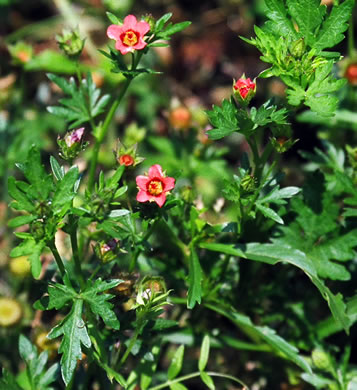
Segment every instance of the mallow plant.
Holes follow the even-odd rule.
[[[321,117],[333,118],[339,103],[338,91],[345,87],[346,79],[337,77],[334,70],[342,55],[335,48],[344,38],[354,6],[354,0],[339,1],[329,9],[318,0],[265,0],[267,21],[261,27],[255,26],[255,37],[242,39],[260,51],[262,61],[270,66],[258,75],[236,75],[230,95],[206,112],[210,125],[205,129],[206,145],[194,153],[191,138],[183,134],[174,152],[161,148],[162,157],[142,170],[141,144],[124,145],[120,140],[113,147],[116,165],[102,169],[98,159],[101,148],[114,124],[115,115],[136,77],[143,83],[149,73],[160,79],[166,76],[146,66],[145,56],[155,47],[168,46],[171,36],[189,27],[190,22],[170,23],[171,13],[158,18],[128,15],[122,20],[109,12],[108,48],[100,52],[122,78],[112,93],[103,94],[93,81],[92,73],[83,73],[79,64],[81,52],[86,43],[76,31],[66,31],[56,38],[60,47],[78,66],[74,78],[51,74],[46,75],[63,93],[57,105],[47,107],[49,112],[66,120],[68,132],[58,138],[58,153],[45,158],[37,147],[30,148],[25,162],[17,165],[19,172],[8,180],[8,192],[11,198],[12,217],[8,224],[15,236],[11,257],[26,256],[34,279],[32,286],[42,294],[32,304],[37,313],[48,320],[46,335],[47,348],[41,353],[23,327],[19,342],[20,357],[24,362],[20,374],[4,367],[0,387],[6,389],[89,389],[92,382],[104,389],[151,389],[226,388],[230,385],[246,389],[252,385],[243,363],[247,356],[256,361],[278,361],[290,383],[310,383],[314,388],[352,390],[357,382],[356,370],[349,364],[350,352],[349,342],[340,350],[325,339],[342,331],[348,335],[357,318],[353,274],[356,268],[357,226],[356,149],[350,146],[345,150],[326,141],[313,152],[300,152],[309,169],[299,166],[304,182],[298,185],[285,179],[282,158],[287,151],[296,153],[299,144],[292,125],[297,112],[308,110]],[[193,177],[223,158],[217,145],[228,140],[237,132],[249,146],[234,171],[228,170],[219,192],[227,211],[222,220],[214,222],[208,218],[209,207],[196,197]],[[263,78],[278,77],[286,86],[286,99],[276,102],[271,99],[257,103],[256,95]],[[235,353],[243,362],[236,368],[221,369],[219,349]],[[58,233],[65,235],[68,249],[64,254],[58,247]],[[198,367],[192,369],[190,349],[197,346]],[[19,322],[19,315],[13,320],[0,318],[4,329]],[[79,169],[79,157],[87,159],[87,170]],[[1,298],[6,301],[8,314],[14,307],[10,298]],[[164,162],[169,153],[179,168]],[[264,367],[263,374],[277,369]]]

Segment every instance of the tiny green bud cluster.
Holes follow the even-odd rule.
[[[62,31],[62,35],[56,35],[56,40],[60,48],[67,56],[72,58],[79,57],[82,51],[84,46],[85,40],[80,37],[78,29],[71,30],[65,29]]]

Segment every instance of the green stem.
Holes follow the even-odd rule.
[[[70,237],[73,255],[74,264],[76,275],[78,279],[81,289],[84,289],[85,285],[85,281],[83,275],[83,273],[81,268],[81,264],[79,256],[77,237],[77,223],[73,219],[71,215],[69,221],[70,225]]]
[[[349,23],[348,34],[348,54],[351,59],[354,55],[355,48],[354,43],[354,29],[353,16],[352,16]]]
[[[258,182],[259,184],[261,180],[261,177],[264,167],[267,162],[268,159],[273,151],[273,146],[271,142],[269,142],[264,151],[258,162],[258,164],[255,168],[255,171],[254,176],[257,178]]]
[[[91,192],[94,185],[95,174],[98,158],[100,147],[108,131],[111,122],[119,105],[125,94],[130,84],[134,77],[132,76],[127,76],[126,80],[119,95],[112,105],[106,117],[102,126],[98,128],[99,132],[96,136],[96,141],[93,150],[90,165],[88,188]],[[131,70],[135,71],[144,52],[138,52],[135,57],[134,54],[132,58],[132,63]]]
[[[62,260],[57,249],[54,241],[48,244],[48,245],[51,250],[53,254],[58,267],[63,280],[65,273],[65,268]]]
[[[118,372],[127,359],[130,353],[136,342],[139,335],[139,331],[141,330],[141,327],[139,323],[136,329],[133,336],[124,354],[120,360],[117,370]]]
[[[149,390],[159,390],[177,383],[200,376],[202,372],[197,372],[182,376],[172,380],[170,380],[160,385],[155,386],[150,388]],[[249,390],[248,386],[245,383],[231,375],[214,372],[204,372],[210,376],[215,377],[219,377],[231,380],[232,381],[238,383],[243,386],[244,390]]]
[[[94,186],[95,174],[97,164],[100,147],[107,133],[110,124],[118,107],[128,88],[133,78],[127,78],[123,87],[119,95],[112,105],[107,115],[103,124],[99,129],[99,133],[97,136],[95,144],[92,153],[90,164],[89,176],[88,187],[91,192]]]

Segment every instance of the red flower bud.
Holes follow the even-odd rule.
[[[121,165],[130,166],[134,165],[135,161],[133,157],[132,156],[128,154],[124,154],[119,157],[119,164]]]
[[[357,63],[351,63],[347,68],[345,72],[345,76],[350,84],[354,86],[357,86]]]
[[[255,94],[256,92],[256,83],[249,78],[247,80],[244,75],[239,79],[239,80],[234,83],[233,88],[233,92],[239,102],[245,105],[249,103],[249,102]]]

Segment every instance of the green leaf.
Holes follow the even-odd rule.
[[[198,365],[198,367],[201,372],[205,370],[208,360],[209,356],[210,344],[210,339],[208,335],[205,335],[203,339],[201,347],[199,360]]]
[[[262,198],[258,199],[260,203],[265,203],[272,202],[278,204],[283,204],[286,202],[281,202],[281,200],[286,198],[290,198],[297,194],[301,191],[301,189],[297,187],[286,187],[282,189],[277,188],[279,187],[274,187],[274,189],[269,193]]]
[[[37,358],[37,351],[28,338],[21,334],[19,338],[19,352],[21,357],[27,364],[36,358]]]
[[[114,305],[107,301],[115,296],[112,294],[107,294],[103,292],[115,287],[123,281],[118,279],[110,281],[102,281],[99,277],[91,287],[87,287],[86,290],[81,293],[81,297],[87,302],[89,303],[90,308],[93,313],[100,316],[107,325],[117,330],[120,328],[120,324],[113,310],[112,310]]]
[[[109,95],[100,96],[100,89],[97,88],[93,82],[91,74],[87,73],[87,78],[82,80],[81,84],[77,87],[75,80],[72,78],[68,81],[62,77],[52,74],[47,74],[48,78],[60,87],[69,97],[63,98],[58,101],[63,105],[61,106],[54,106],[46,107],[48,111],[67,120],[72,123],[70,127],[73,128],[83,123],[88,122],[103,112],[105,107],[110,99]]]
[[[326,11],[326,7],[320,5],[320,0],[287,0],[287,6],[289,11],[291,15],[298,25],[299,29],[299,33],[303,36],[307,45],[313,46],[315,39],[315,32],[322,22]]]
[[[66,303],[72,300],[77,297],[77,292],[73,289],[64,285],[56,283],[57,284],[51,284],[48,286],[49,302],[47,307],[48,311],[54,308],[57,310],[61,309]]]
[[[268,10],[267,13],[267,17],[275,23],[266,22],[266,26],[282,36],[292,36],[297,38],[297,34],[294,28],[293,24],[287,15],[287,11],[284,2],[281,0],[264,0]]]
[[[157,35],[161,38],[166,39],[170,37],[170,36],[183,30],[187,28],[191,23],[190,21],[186,21],[184,22],[183,22],[171,25],[170,24],[165,28],[167,29],[163,30],[160,34]]]
[[[108,18],[113,24],[117,25],[121,25],[122,23],[123,22],[112,13],[110,12],[106,12],[106,14]]]
[[[280,224],[284,224],[284,222],[280,216],[273,210],[270,208],[263,206],[261,203],[257,202],[256,203],[256,208],[261,211],[262,214],[266,217],[271,219]]]
[[[214,129],[208,131],[207,133],[210,139],[216,140],[224,137],[240,129],[239,128],[237,117],[237,109],[233,102],[225,99],[222,103],[222,107],[214,105],[212,110],[206,112],[212,125]]]
[[[196,251],[192,247],[189,262],[189,286],[188,291],[187,306],[189,309],[193,309],[197,301],[200,305],[201,301],[202,289],[201,285],[202,277],[202,272],[198,257]]]
[[[62,377],[66,385],[70,382],[73,376],[78,360],[81,360],[82,356],[81,344],[88,348],[91,348],[91,341],[88,335],[86,326],[82,318],[83,299],[76,299],[70,312],[63,321],[51,330],[47,337],[53,339],[63,335],[62,341],[59,349],[59,353],[62,353],[61,364],[61,369]]]
[[[202,371],[200,372],[200,376],[202,380],[205,384],[210,390],[215,390],[215,386],[213,381],[212,379],[206,372]]]
[[[166,13],[160,18],[156,21],[155,28],[155,32],[161,32],[161,31],[163,27],[168,21],[172,16],[172,13]]]
[[[207,305],[209,308],[228,318],[239,327],[242,327],[254,333],[265,341],[276,350],[307,372],[312,373],[312,370],[308,362],[298,353],[298,349],[276,334],[275,330],[265,327],[255,326],[250,319],[250,318],[237,312],[233,307],[228,307],[224,306],[219,302],[215,302]]]
[[[334,295],[318,276],[314,265],[310,258],[306,254],[299,250],[292,248],[291,246],[279,244],[277,239],[274,244],[265,244],[251,243],[246,245],[245,256],[246,254],[247,259],[258,261],[266,262],[270,264],[274,264],[283,261],[287,262],[296,266],[304,271],[319,290],[322,295],[327,301],[335,320],[341,324],[347,333],[349,332],[350,322],[346,312],[346,308],[341,295],[340,294]]]
[[[4,368],[2,370],[2,378],[0,378],[0,389],[3,390],[23,390],[17,383],[16,378],[9,372]]]
[[[344,33],[348,27],[348,23],[347,23],[351,16],[354,5],[354,0],[345,0],[344,2],[338,5],[334,5],[330,14],[325,20],[320,30],[317,35],[316,40],[313,46],[318,50],[322,50],[326,48],[331,48],[336,45],[344,39]]]
[[[52,204],[52,208],[54,215],[64,215],[69,208],[71,207],[72,201],[75,195],[74,188],[76,182],[79,174],[77,166],[72,166],[68,171],[61,180],[57,182],[57,186],[53,197]]]
[[[213,251],[222,253],[238,257],[246,258],[244,251],[243,252],[240,248],[236,248],[234,244],[226,244],[216,243],[206,242],[202,242],[199,244],[200,248],[207,249]]]
[[[50,163],[52,171],[54,175],[57,180],[62,180],[62,179],[64,176],[64,168],[60,166],[56,159],[52,156],[50,156]]]
[[[28,181],[31,183],[33,188],[36,192],[38,198],[40,199],[47,200],[49,194],[53,188],[53,184],[52,179],[46,172],[43,165],[41,163],[41,157],[40,152],[37,147],[33,146],[29,151],[26,162],[21,166],[21,168]]]
[[[21,215],[23,216],[19,216],[12,219],[8,222],[8,226],[12,228],[16,228],[18,227],[29,223],[36,219],[38,217],[35,215]]]
[[[168,379],[171,380],[175,378],[178,375],[182,368],[183,359],[184,355],[184,345],[181,345],[176,351],[173,357],[170,365],[168,371]]]
[[[28,198],[26,194],[18,188],[18,181],[17,183],[14,177],[9,177],[8,182],[8,192],[9,194],[16,202],[11,203],[11,207],[16,209],[19,210],[24,210],[30,213],[35,212],[35,207],[32,201]]]

